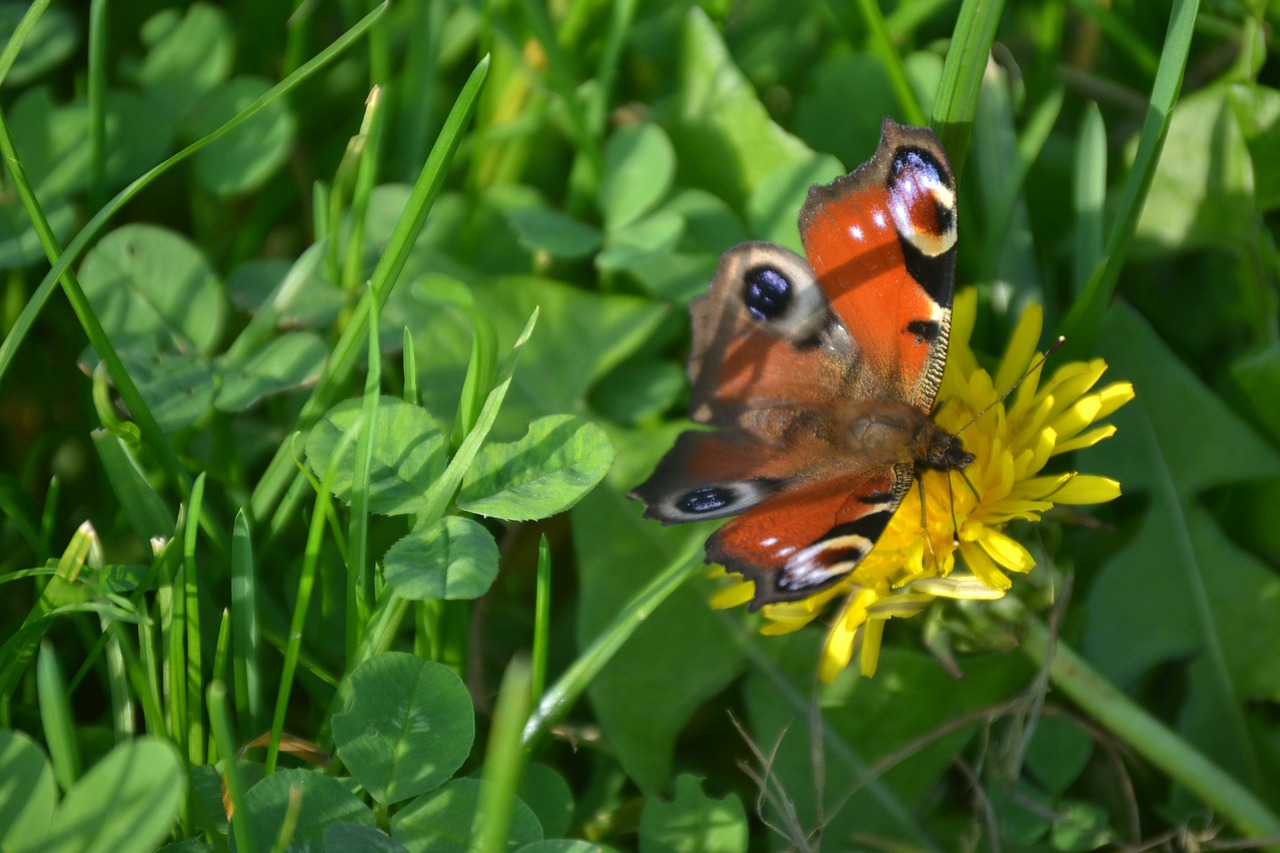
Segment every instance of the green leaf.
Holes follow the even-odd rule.
[[[751,192],[776,168],[811,156],[810,148],[775,124],[740,69],[734,63],[718,29],[696,4],[685,15],[681,36],[679,83],[673,112],[664,122],[676,149],[682,172],[692,183],[724,199],[737,209],[742,209]]]
[[[675,798],[669,804],[651,798],[646,804],[640,820],[640,852],[686,853],[738,853],[747,849],[748,829],[746,812],[739,798],[731,793],[718,800],[703,793],[700,779],[683,773],[676,780]]]
[[[572,415],[552,415],[532,422],[524,438],[509,444],[492,444],[485,446],[466,473],[458,500],[460,508],[480,515],[515,521],[522,521],[548,517],[571,507],[600,482],[612,464],[614,451],[604,431],[594,424]]]
[[[473,853],[472,839],[484,783],[477,779],[462,778],[452,780],[436,790],[413,801],[391,817],[391,837],[412,853]],[[516,799],[507,844],[514,848],[542,840],[544,833],[536,818],[527,805]]]
[[[299,387],[315,381],[323,367],[329,350],[318,335],[308,332],[290,332],[272,340],[240,364],[223,368],[223,379],[214,404],[222,411],[244,411],[266,396]]]
[[[254,852],[272,850],[286,823],[286,814],[291,818],[288,851],[303,851],[316,848],[329,827],[341,823],[351,823],[371,827],[376,825],[375,816],[349,789],[343,781],[313,770],[287,769],[279,770],[256,783],[246,792],[241,809],[234,814],[233,823],[246,822]]]
[[[399,596],[412,600],[475,599],[487,592],[498,572],[498,548],[492,536],[484,527],[472,520],[456,516],[446,516],[425,528],[416,530],[401,538],[390,547],[383,559],[386,582]]]
[[[824,55],[811,70],[808,86],[797,94],[795,113],[796,130],[802,139],[819,151],[830,152],[848,165],[865,161],[878,144],[881,121],[885,115],[899,115],[897,104],[883,60],[870,54],[838,52]],[[849,109],[850,80],[857,80],[858,109]]]
[[[230,133],[197,153],[194,162],[195,176],[202,187],[219,197],[229,197],[259,188],[285,163],[293,144],[295,122],[285,99],[275,99]],[[191,136],[198,138],[212,132],[235,116],[271,89],[271,82],[259,77],[239,76],[211,90],[193,108],[188,129]]]
[[[178,8],[166,9],[154,15],[143,24],[140,35],[148,51],[134,78],[165,116],[173,120],[183,115],[205,94],[226,80],[232,67],[234,48],[230,26],[223,10],[208,3],[196,2],[183,10]]]
[[[1064,805],[1060,805],[1050,832],[1050,838],[1054,849],[1063,853],[1080,853],[1100,848],[1114,840],[1114,833],[1109,826],[1107,810],[1094,802],[1070,801]]]
[[[90,435],[116,498],[135,532],[143,542],[156,537],[172,536],[176,523],[174,514],[149,481],[139,466],[133,452],[119,436],[103,430],[96,430]]]
[[[584,257],[595,251],[601,243],[602,235],[597,229],[556,210],[541,206],[509,209],[504,213],[523,244],[532,250],[543,250],[553,257],[570,259]]]
[[[1093,752],[1093,742],[1088,733],[1072,720],[1066,717],[1054,716],[1043,716],[1038,721],[1034,735],[1028,745],[1025,756],[1026,765],[1051,794],[1060,796],[1082,773]]]
[[[214,402],[216,390],[214,365],[207,359],[197,354],[166,351],[151,352],[132,348],[121,353],[121,359],[160,427],[169,434],[186,428],[203,418],[210,410]]]
[[[2,853],[17,853],[36,850],[50,832],[57,799],[57,787],[49,761],[36,742],[23,732],[0,730],[0,779],[6,780],[6,795],[0,798],[0,842]]]
[[[492,321],[500,340],[515,341],[535,307],[539,310],[538,333],[529,341],[503,407],[496,434],[504,439],[517,437],[539,416],[578,410],[592,384],[637,350],[650,336],[667,310],[649,300],[628,296],[595,294],[545,279],[530,277],[509,277],[487,282],[475,290],[476,308]],[[446,411],[457,403],[471,347],[470,325],[464,317],[441,311],[428,292],[414,289],[413,296],[424,306],[417,315],[424,319],[414,327],[417,350],[438,354],[435,358],[421,360],[424,370],[419,383],[432,411]]]
[[[1261,213],[1280,207],[1280,164],[1274,154],[1280,148],[1280,90],[1257,84],[1246,86],[1232,86],[1229,97],[1242,131],[1250,155],[1254,182],[1255,203]]]
[[[438,479],[445,466],[445,436],[426,410],[395,398],[381,397],[378,402],[376,431],[372,438],[372,460],[369,475],[370,500],[369,511],[377,514],[394,515],[418,513],[426,506],[426,492]],[[354,427],[360,415],[361,400],[353,399],[338,404],[313,428],[306,442],[306,457],[317,477],[323,476],[346,431]],[[355,463],[355,442],[347,445],[343,459],[338,465],[332,486],[335,495],[349,504]]]
[[[627,226],[648,212],[669,190],[675,174],[675,150],[665,132],[657,124],[646,123],[620,128],[604,147],[604,171],[599,192],[599,205],[603,212],[606,229],[611,232]]]
[[[571,788],[560,773],[543,764],[533,763],[524,768],[518,793],[520,799],[529,806],[541,825],[545,836],[561,836],[570,829],[574,812],[574,802]]]
[[[662,209],[650,215],[609,232],[605,247],[595,258],[596,265],[600,270],[613,271],[626,270],[630,267],[652,258],[666,256],[679,242],[683,232],[684,224],[683,218],[673,211]]]
[[[220,338],[226,310],[221,285],[199,248],[176,232],[151,224],[124,225],[107,234],[85,257],[79,273],[82,285],[106,332],[120,349],[132,345],[146,351],[160,349],[209,354]]]
[[[177,752],[169,742],[148,735],[118,744],[70,789],[56,812],[50,835],[39,849],[47,853],[149,853],[173,828],[186,795],[187,775]]]
[[[609,419],[622,424],[633,424],[671,409],[688,387],[684,367],[672,361],[630,361],[622,365],[602,380],[593,392],[592,399],[593,408]]]
[[[322,837],[322,853],[406,853],[405,848],[376,827],[372,826],[339,823],[328,826]]]
[[[749,200],[747,213],[752,233],[762,239],[778,243],[803,254],[798,227],[798,215],[811,187],[816,184],[826,184],[847,171],[840,162],[827,155],[815,155],[789,163],[779,168],[761,182]],[[875,150],[874,145],[863,151],[858,163],[868,159]]]
[[[1265,748],[1242,705],[1280,692],[1280,624],[1275,620],[1273,602],[1280,597],[1280,581],[1272,570],[1232,542],[1198,500],[1203,491],[1232,483],[1280,477],[1280,457],[1187,368],[1140,317],[1118,302],[1103,329],[1103,352],[1114,375],[1132,379],[1138,397],[1113,417],[1119,435],[1082,456],[1081,469],[1101,471],[1119,480],[1127,493],[1146,493],[1149,507],[1122,548],[1104,564],[1090,584],[1086,608],[1090,618],[1083,644],[1084,655],[1118,685],[1131,685],[1158,666],[1166,679],[1175,665],[1185,676],[1186,701],[1177,712],[1179,733],[1265,799],[1280,795],[1258,761]]]
[[[458,676],[447,667],[406,653],[385,652],[363,662],[351,675],[352,698],[348,709],[333,717],[333,733],[339,756],[357,781],[382,805],[390,805],[439,787],[460,767],[469,754],[474,737],[474,716],[470,695]]]

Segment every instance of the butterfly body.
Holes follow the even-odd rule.
[[[707,295],[691,304],[694,332],[689,364],[692,418],[713,428],[683,433],[649,479],[631,494],[646,503],[646,515],[670,523],[737,516],[708,539],[707,558],[755,581],[753,606],[805,597],[848,576],[871,549],[916,477],[923,471],[962,468],[973,460],[957,439],[929,417],[945,363],[955,262],[955,181],[944,152],[930,130],[900,126],[886,118],[876,156],[849,175],[811,189],[798,221],[807,258],[774,244],[749,242],[726,251]]]

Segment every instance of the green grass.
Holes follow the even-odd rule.
[[[1280,650],[1280,296],[1280,96],[1274,4],[1066,0],[800,4],[459,2],[287,5],[32,4],[0,15],[1,266],[6,271],[0,349],[0,781],[0,851],[386,849],[387,834],[405,850],[1077,850],[1212,841],[1279,847]],[[1066,334],[1059,361],[1100,357],[1138,396],[1112,418],[1119,434],[1070,458],[1070,467],[1120,480],[1120,500],[1009,529],[1039,563],[1002,601],[941,605],[889,624],[877,674],[817,681],[821,629],[761,637],[757,616],[707,606],[718,585],[700,565],[707,526],[660,528],[627,499],[685,425],[688,302],[704,291],[722,250],[749,238],[798,246],[795,219],[807,185],[850,170],[873,152],[883,115],[935,127],[959,175],[959,284],[980,292],[974,347],[994,366],[1025,304],[1044,305],[1047,342]]]

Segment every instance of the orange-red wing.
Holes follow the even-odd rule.
[[[875,386],[880,394],[903,400],[928,412],[937,392],[945,362],[955,269],[956,237],[955,181],[947,157],[931,130],[901,126],[885,118],[880,145],[874,157],[851,174],[812,188],[800,215],[801,235],[810,263],[836,316],[853,338],[865,389]]]
[[[692,383],[691,416],[697,421],[744,428],[743,414],[759,409],[807,410],[826,406],[839,396],[852,362],[848,336],[838,325],[808,263],[794,252],[768,243],[744,243],[725,252],[707,295],[692,303],[693,340],[688,369]]]
[[[910,465],[897,467],[887,466],[850,470],[839,476],[823,478],[794,487],[753,507],[718,530],[707,542],[708,561],[723,564],[728,570],[741,573],[756,584],[751,609],[769,603],[802,598],[846,577],[872,548],[911,483]]]

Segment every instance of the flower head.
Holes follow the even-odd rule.
[[[970,288],[957,294],[953,311],[949,356],[935,409],[935,421],[960,439],[976,460],[961,472],[926,471],[903,501],[871,553],[841,582],[799,601],[765,605],[763,634],[791,633],[809,623],[834,599],[844,599],[825,644],[820,676],[831,682],[848,664],[861,637],[860,668],[868,676],[875,671],[885,620],[918,613],[937,598],[998,599],[1012,586],[1007,572],[1026,573],[1036,564],[1030,552],[1002,530],[1013,519],[1036,521],[1056,504],[1089,504],[1110,501],[1121,494],[1118,481],[1074,472],[1047,474],[1042,471],[1054,456],[1091,445],[1114,434],[1114,426],[1097,423],[1134,397],[1131,383],[1119,382],[1093,390],[1107,367],[1101,359],[1059,365],[1048,380],[1041,382],[1042,360],[1035,348],[1042,328],[1042,310],[1031,304],[1024,312],[993,377],[979,366],[969,342],[976,315],[976,293]],[[751,599],[752,582],[743,580],[721,591],[712,604],[723,608]],[[1004,400],[998,398],[1026,374],[1020,385]],[[967,571],[956,568],[957,553]]]

